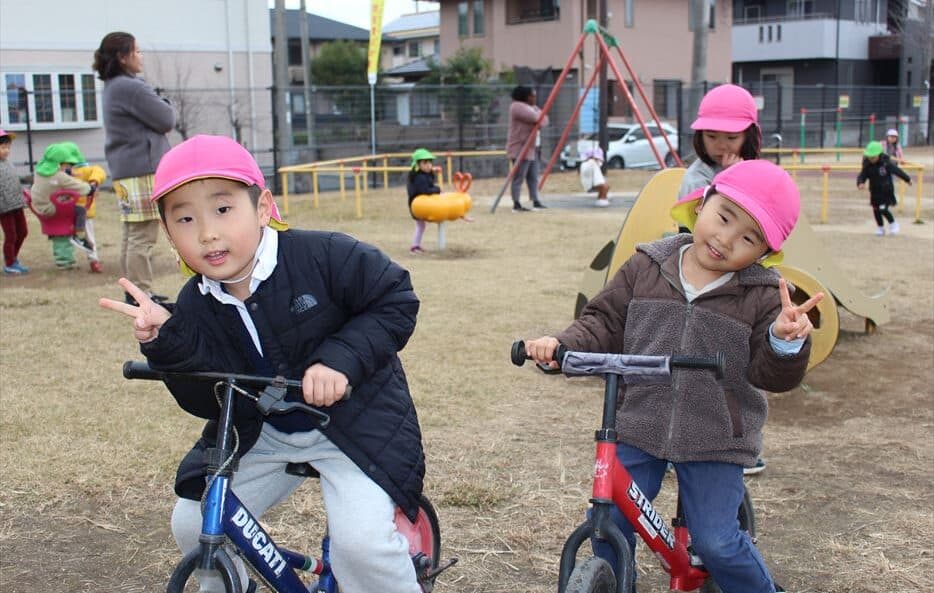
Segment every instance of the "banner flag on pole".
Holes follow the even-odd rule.
[[[371,18],[369,42],[367,76],[369,85],[375,85],[377,81],[377,75],[379,66],[384,0],[371,0]]]

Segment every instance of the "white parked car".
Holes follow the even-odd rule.
[[[608,123],[609,141],[606,161],[609,168],[660,168],[650,145],[638,123],[631,124]],[[583,137],[575,144],[567,144],[560,154],[560,164],[562,169],[573,169],[579,166],[581,157],[587,150],[598,146],[598,133],[593,133]],[[659,134],[657,124],[646,123],[656,148],[665,161],[667,166],[675,166],[674,156],[670,154],[664,138]],[[661,124],[674,149],[678,150],[677,130],[667,123]]]

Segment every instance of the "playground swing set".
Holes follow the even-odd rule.
[[[541,178],[539,188],[543,186],[579,114],[582,105],[604,62],[612,69],[621,92],[628,102],[646,138],[651,138],[644,119],[613,58],[609,47],[615,47],[636,89],[665,141],[677,167],[669,168],[653,142],[648,142],[662,170],[652,177],[640,192],[624,220],[616,239],[608,241],[597,253],[585,270],[575,305],[574,316],[578,316],[590,298],[599,292],[611,277],[634,252],[637,244],[649,242],[680,231],[670,215],[670,208],[674,205],[685,170],[643,88],[615,38],[591,19],[587,24],[549,96],[531,133],[521,150],[492,206],[491,212],[495,213],[498,204],[518,169],[518,165],[534,144],[534,139],[553,103],[587,37],[593,36],[597,49],[596,65],[581,95]],[[802,212],[795,228],[783,247],[784,261],[775,269],[797,289],[793,297],[794,302],[804,302],[819,291],[834,298],[826,298],[810,312],[814,326],[809,369],[823,362],[831,353],[839,335],[840,323],[838,305],[864,320],[865,333],[873,333],[877,327],[891,321],[886,291],[872,297],[864,295],[852,283],[849,275],[834,262]]]

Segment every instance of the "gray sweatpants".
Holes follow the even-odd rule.
[[[520,205],[520,199],[521,187],[524,180],[527,184],[530,199],[533,204],[539,204],[538,183],[538,160],[525,160],[521,162],[514,176],[511,181],[511,195],[514,206]]]
[[[331,540],[331,565],[343,593],[420,593],[406,538],[396,530],[394,521],[395,505],[386,492],[319,431],[286,434],[265,423],[260,437],[251,450],[240,459],[239,469],[233,478],[232,489],[244,505],[259,519],[267,509],[285,500],[305,478],[284,473],[288,462],[309,462],[318,470]],[[199,501],[179,499],[172,514],[172,532],[183,555],[197,547],[202,522]],[[197,571],[202,592],[223,593],[224,589],[219,575]],[[245,591],[246,571],[239,557],[235,558]],[[305,551],[312,552],[320,547],[309,541]]]

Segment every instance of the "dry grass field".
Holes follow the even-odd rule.
[[[416,332],[402,355],[419,410],[428,462],[426,490],[441,516],[444,553],[461,561],[440,580],[439,593],[554,592],[559,552],[565,537],[581,519],[589,496],[593,429],[598,425],[602,390],[599,381],[549,376],[508,363],[511,341],[556,331],[568,325],[583,269],[601,246],[618,233],[625,208],[595,209],[582,197],[578,206],[517,215],[502,208],[492,215],[488,208],[502,180],[481,180],[473,188],[475,224],[448,223],[446,251],[437,252],[435,227],[429,226],[423,255],[408,254],[412,228],[402,188],[366,194],[363,219],[353,217],[353,203],[328,193],[317,210],[306,197],[292,196],[288,221],[295,227],[337,229],[379,246],[409,269],[422,304]],[[97,229],[106,273],[54,270],[49,246],[30,214],[30,235],[20,259],[34,270],[28,277],[0,279],[0,588],[9,593],[106,591],[128,593],[162,590],[178,554],[168,529],[175,464],[196,438],[202,422],[183,413],[160,384],[122,380],[121,362],[140,358],[127,321],[96,306],[99,296],[119,298],[117,258],[120,232],[110,195],[101,196]],[[764,452],[769,468],[747,482],[756,506],[760,548],[777,578],[789,591],[831,593],[917,592],[927,590],[934,577],[934,205],[932,153],[928,150],[908,154],[928,161],[922,217],[926,224],[912,224],[914,188],[901,218],[903,233],[894,237],[875,238],[867,195],[856,192],[852,173],[832,177],[829,222],[814,229],[837,264],[867,295],[886,291],[893,320],[872,335],[862,334],[862,320],[841,311],[842,331],[834,353],[792,392],[773,395]],[[265,520],[281,544],[314,551],[324,518],[316,484],[309,483]],[[159,239],[155,289],[174,295],[182,283],[163,237]],[[609,177],[615,194],[633,196],[651,173],[614,170]],[[668,590],[658,564],[642,553],[640,592]],[[805,213],[812,222],[819,218],[820,177],[801,177]],[[578,192],[574,172],[552,177],[545,194]],[[670,513],[672,484],[666,484],[658,505]]]

